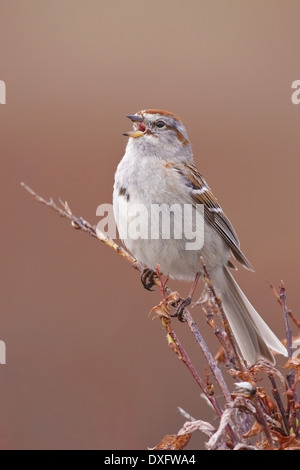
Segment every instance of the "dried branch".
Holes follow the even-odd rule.
[[[189,311],[186,308],[184,315],[184,317],[187,323],[203,353],[215,378],[215,379],[219,386],[227,402],[231,402],[232,400],[231,395],[229,391],[226,383],[220,369],[215,360],[201,334]]]
[[[273,388],[271,390],[275,400],[277,404],[281,415],[285,433],[287,434],[289,433],[289,429],[288,416],[286,411],[285,411],[283,403],[274,377],[272,373],[268,374]]]
[[[245,379],[245,373],[246,369],[239,355],[237,343],[233,334],[230,326],[222,306],[222,301],[220,297],[216,295],[214,287],[212,283],[207,269],[203,258],[201,257],[200,259],[204,273],[204,280],[211,294],[222,322],[224,326],[226,334],[234,354],[228,358],[235,364],[237,364],[237,368],[241,371],[243,376],[242,378]],[[228,355],[228,348],[227,353]]]
[[[292,332],[288,319],[288,315],[299,327],[300,323],[286,307],[286,289],[281,283],[280,294],[271,286],[276,299],[283,309],[289,357],[286,367],[290,369],[287,382],[279,370],[265,361],[259,361],[250,367],[241,359],[238,348],[222,306],[221,298],[217,296],[203,260],[201,260],[204,273],[204,281],[210,295],[205,310],[207,321],[218,339],[225,353],[228,363],[232,365],[228,372],[241,380],[237,393],[230,393],[224,375],[210,351],[189,310],[185,308],[183,316],[203,354],[214,378],[220,389],[225,400],[225,410],[222,409],[216,397],[210,375],[206,371],[206,382],[202,379],[192,363],[190,358],[174,330],[170,313],[171,306],[181,301],[181,296],[167,286],[168,277],[164,282],[158,267],[153,280],[162,293],[162,302],[151,310],[160,319],[166,332],[169,346],[185,365],[202,391],[204,397],[214,410],[220,421],[217,430],[209,423],[189,417],[189,421],[180,430],[177,435],[167,435],[155,449],[183,449],[188,443],[193,432],[197,430],[204,432],[210,438],[206,445],[208,449],[300,449],[299,430],[299,415],[300,405],[297,400],[296,387],[300,380],[300,362],[292,354]],[[48,202],[24,183],[20,184],[37,201],[69,220],[74,228],[82,230],[111,248],[141,273],[146,268],[124,249],[84,219],[73,214],[67,202],[60,201],[58,206],[51,197]],[[271,389],[275,402],[269,398],[266,391],[255,384],[257,373],[265,373],[273,384]],[[215,312],[220,317],[224,330],[218,328],[214,319]],[[252,443],[248,441],[261,433],[265,434],[265,438]],[[283,392],[279,390],[276,384],[275,377],[279,379],[282,385]],[[247,422],[247,431],[243,436],[239,435],[245,427]],[[249,416],[253,422],[252,427],[249,431]]]
[[[230,422],[234,411],[235,406],[235,402],[232,402],[228,404],[225,410],[222,415],[219,426],[218,430],[214,433],[207,443],[206,446],[208,450],[224,449],[224,435],[226,431],[226,429]]]
[[[126,259],[133,267],[141,272],[144,270],[144,267],[131,255],[122,247],[114,242],[114,241],[97,229],[97,227],[92,225],[81,217],[78,217],[73,214],[67,202],[60,201],[61,207],[54,203],[52,198],[48,201],[39,195],[23,182],[22,181],[21,185],[26,191],[34,197],[36,201],[48,207],[58,213],[62,217],[71,220],[72,227],[76,229],[80,229],[97,239],[104,243],[115,251],[120,255]],[[159,285],[158,280],[156,285]]]
[[[281,282],[280,291],[280,298],[283,310],[284,316],[285,330],[287,342],[288,357],[291,358],[293,353],[292,340],[292,331],[289,323],[287,310],[286,301],[286,291],[283,282]]]
[[[167,332],[167,336],[169,344],[171,348],[176,354],[181,361],[185,364],[193,376],[195,380],[200,387],[202,391],[213,407],[218,415],[220,416],[222,415],[222,411],[214,395],[210,394],[204,382],[201,378],[197,372],[190,359],[186,352],[182,346],[173,328],[172,329],[171,321],[166,317],[162,317],[162,323],[165,328]]]

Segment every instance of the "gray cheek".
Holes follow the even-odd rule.
[[[173,131],[169,132],[171,131],[165,133],[164,139],[166,143],[166,145],[174,145],[175,142],[176,144],[176,135]]]

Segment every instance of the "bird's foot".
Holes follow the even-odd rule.
[[[192,297],[191,296],[187,296],[189,297],[180,300],[176,310],[172,315],[171,313],[171,317],[177,317],[179,321],[184,322],[185,322],[184,315],[184,309],[190,305],[192,301]]]
[[[145,268],[142,273],[141,276],[141,281],[145,289],[146,289],[150,291],[154,290],[151,288],[155,285],[154,278],[156,276],[156,272],[148,268]]]

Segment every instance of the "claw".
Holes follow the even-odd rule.
[[[177,317],[179,321],[184,322],[185,322],[184,316],[184,312],[185,308],[189,306],[191,303],[192,299],[190,296],[184,299],[181,299],[176,310],[172,315],[171,313],[171,317]]]
[[[148,291],[153,291],[152,287],[155,285],[154,281],[153,279],[156,274],[155,272],[148,268],[145,268],[142,273],[141,276],[141,281],[145,289],[150,290]]]

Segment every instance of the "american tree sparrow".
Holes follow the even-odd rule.
[[[127,214],[134,204],[141,204],[150,211],[151,204],[164,204],[166,208],[176,204],[189,204],[197,211],[197,204],[204,205],[204,246],[198,250],[187,250],[185,240],[172,237],[166,240],[162,237],[145,239],[128,236],[123,242],[137,260],[152,270],[159,264],[162,272],[180,280],[191,281],[202,274],[201,256],[203,257],[217,294],[221,296],[225,312],[242,354],[246,361],[252,364],[262,357],[274,364],[274,358],[270,349],[287,356],[286,349],[259,315],[244,294],[230,273],[229,268],[235,268],[230,259],[231,254],[246,269],[253,270],[250,263],[240,249],[240,243],[233,227],[221,208],[204,179],[194,164],[192,149],[184,126],[179,118],[170,112],[153,109],[148,109],[129,116],[133,123],[133,130],[126,133],[129,138],[125,153],[116,171],[113,197],[114,213],[119,232],[123,230],[128,221]]]

